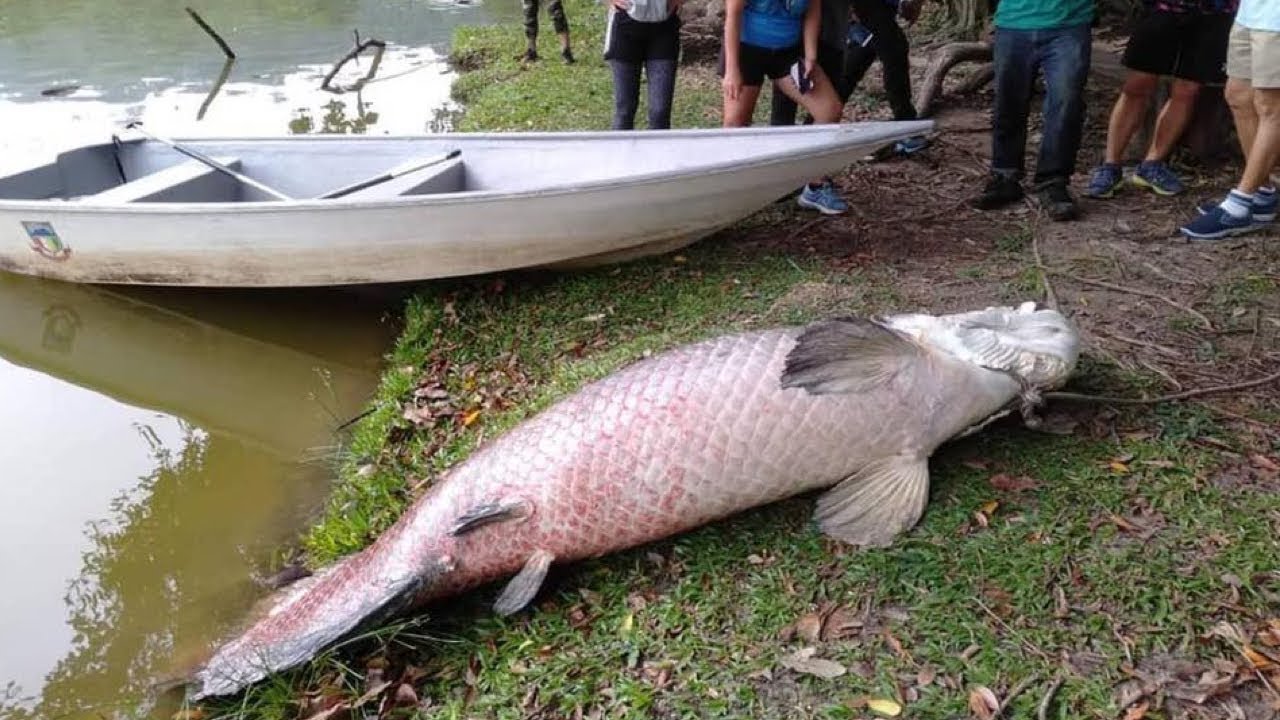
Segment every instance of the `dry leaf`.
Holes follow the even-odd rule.
[[[822,633],[823,622],[817,613],[809,613],[800,617],[794,624],[794,635],[807,643],[813,643],[818,641]]]
[[[930,668],[926,668],[917,673],[916,681],[918,686],[923,687],[931,685],[936,678],[936,671]]]
[[[481,414],[481,410],[472,410],[464,415],[462,423],[464,427],[468,427],[475,423]]]
[[[1124,715],[1124,720],[1143,720],[1146,716],[1149,709],[1149,701],[1144,701],[1129,708]]]
[[[896,717],[900,715],[902,711],[902,707],[896,702],[890,699],[884,698],[874,698],[867,701],[867,706],[872,712],[885,717]]]
[[[1110,519],[1122,532],[1140,532],[1141,530],[1140,526],[1125,518],[1114,514],[1110,514]]]
[[[980,507],[980,511],[988,516],[992,515],[996,511],[1000,504],[998,501],[993,500],[983,503]]]
[[[848,670],[842,665],[834,661],[813,657],[817,650],[813,647],[805,647],[779,661],[782,666],[799,673],[812,675],[826,679],[831,679],[844,675]]]
[[[1280,471],[1280,464],[1278,464],[1269,457],[1259,454],[1250,455],[1250,459],[1255,466],[1259,468],[1271,471]]]
[[[1109,463],[1108,466],[1112,471],[1118,474],[1126,474],[1129,472],[1129,468],[1127,464],[1117,460]]]
[[[827,617],[822,626],[821,639],[827,641],[840,639],[857,634],[862,628],[864,624],[862,620],[855,616],[854,612],[844,607],[837,607]]]
[[[1280,667],[1275,661],[1246,644],[1242,647],[1241,652],[1253,668],[1259,670],[1266,671]]]
[[[970,691],[968,704],[970,711],[981,720],[991,720],[999,706],[999,701],[993,691],[984,686],[979,686]]]

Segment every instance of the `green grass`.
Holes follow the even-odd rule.
[[[809,525],[810,497],[780,503],[644,548],[556,570],[533,610],[502,620],[489,611],[493,587],[457,598],[410,623],[382,631],[255,688],[235,702],[211,707],[210,717],[292,718],[311,714],[297,706],[305,695],[359,696],[370,659],[415,668],[415,688],[431,702],[417,715],[434,718],[614,717],[862,718],[867,697],[895,698],[910,719],[964,718],[970,690],[987,685],[1000,696],[1033,673],[1039,678],[1004,715],[1032,718],[1045,687],[1056,674],[1064,678],[1049,718],[1115,718],[1113,690],[1133,666],[1160,652],[1197,660],[1235,656],[1221,641],[1202,639],[1214,623],[1275,616],[1280,600],[1275,571],[1280,512],[1274,484],[1240,471],[1239,462],[1213,448],[1237,441],[1194,407],[1171,407],[1124,414],[1086,413],[1073,437],[1037,434],[1005,422],[943,449],[934,459],[931,504],[921,524],[888,549],[856,552],[821,538]],[[901,300],[892,269],[834,272],[822,263],[742,244],[743,236],[779,225],[792,211],[777,205],[685,253],[591,272],[511,275],[432,284],[411,301],[371,412],[355,429],[331,504],[302,544],[316,566],[364,546],[396,518],[416,492],[487,439],[577,388],[649,352],[728,330],[800,322],[831,312],[893,312]],[[454,53],[470,67],[455,89],[467,105],[460,129],[607,128],[609,77],[588,48],[598,47],[601,8],[574,0],[568,3],[580,63],[566,68],[544,44],[544,60],[525,70],[513,59],[524,43],[518,27],[462,29]],[[833,681],[795,674],[779,662],[805,643],[779,637],[788,625],[826,602],[847,608],[863,624],[847,637],[817,643],[819,654],[851,670]],[[1156,391],[1160,383],[1085,356],[1073,390],[1128,394]],[[1026,234],[1002,237],[990,261],[956,270],[959,277],[987,278],[1026,258]],[[705,95],[677,101],[678,124],[709,124],[701,112],[719,102],[713,82]],[[1040,289],[1039,277],[1024,272],[994,291],[1021,298]],[[1246,302],[1263,288],[1249,278],[1223,289],[1223,302]],[[420,387],[435,423],[423,428],[404,417]],[[1020,491],[999,483],[1001,474],[1035,483]]]

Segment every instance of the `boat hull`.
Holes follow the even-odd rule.
[[[541,188],[447,193],[370,201],[304,200],[281,202],[96,204],[83,201],[0,201],[0,269],[72,282],[198,286],[255,287],[323,286],[414,281],[542,266],[583,267],[639,258],[684,247],[764,207],[811,178],[838,171],[884,143],[927,129],[927,123],[874,123],[876,132],[859,132],[858,125],[826,126],[830,141],[808,144],[793,152],[775,152],[743,161],[692,163],[673,171],[565,183]],[[543,138],[570,138],[579,143],[618,138],[618,133],[538,134]],[[460,133],[453,140],[467,158],[467,139]],[[657,142],[659,133],[646,133],[642,142]],[[708,131],[669,131],[678,135]],[[737,141],[753,142],[745,133]]]

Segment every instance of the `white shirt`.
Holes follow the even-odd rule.
[[[1274,32],[1280,32],[1280,0],[1241,0],[1235,21],[1239,24],[1252,30],[1258,30]]]

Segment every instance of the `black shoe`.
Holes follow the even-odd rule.
[[[539,59],[538,54],[535,48],[531,47],[525,51],[522,58],[524,62],[534,62]]]
[[[1040,206],[1046,210],[1051,218],[1056,221],[1067,221],[1077,219],[1079,215],[1079,209],[1075,200],[1070,194],[1065,183],[1055,182],[1037,189],[1037,198]]]
[[[575,64],[575,59],[570,48],[564,48],[561,53],[562,58],[566,64]]]
[[[981,210],[994,210],[1020,200],[1024,197],[1024,191],[1019,181],[1013,177],[996,173],[993,173],[979,196],[973,199],[970,204],[975,208]]]

